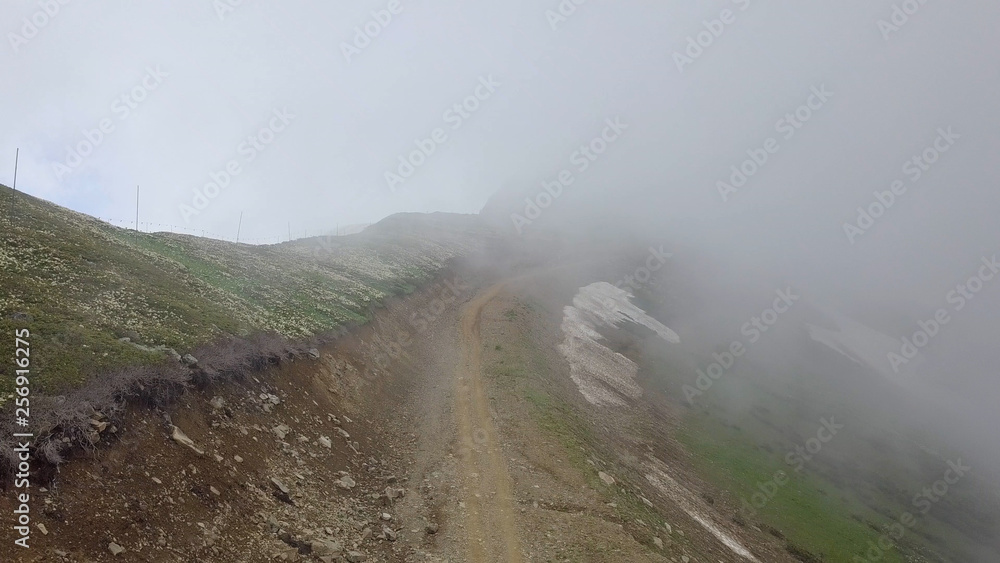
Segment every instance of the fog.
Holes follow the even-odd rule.
[[[675,267],[702,263],[705,280],[689,272],[689,286],[704,292],[697,344],[707,350],[728,341],[746,319],[768,305],[774,291],[792,286],[815,313],[798,319],[783,342],[805,333],[805,324],[842,316],[902,343],[943,309],[949,318],[901,371],[905,398],[973,458],[999,460],[996,360],[1000,282],[990,264],[998,251],[1000,84],[997,61],[1000,6],[992,2],[860,1],[780,4],[748,0],[685,2],[409,2],[404,0],[341,5],[313,2],[175,2],[86,4],[66,1],[3,4],[0,15],[8,45],[0,54],[6,78],[1,88],[0,175],[10,179],[19,147],[18,189],[128,227],[134,219],[136,185],[141,188],[139,219],[147,230],[175,230],[233,239],[240,221],[243,242],[273,242],[372,222],[401,211],[483,213],[511,238],[556,232],[665,244],[679,255]],[[886,349],[872,373],[895,374]],[[768,360],[779,366],[786,360],[777,349]]]

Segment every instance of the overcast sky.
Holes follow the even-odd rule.
[[[500,187],[534,194],[569,169],[574,181],[545,214],[612,214],[652,229],[665,228],[775,270],[790,261],[818,278],[837,273],[839,282],[899,290],[900,297],[932,303],[997,245],[998,53],[995,36],[1000,7],[984,0],[963,3],[868,1],[784,4],[747,0],[640,2],[440,2],[374,1],[345,6],[303,1],[272,3],[247,1],[231,9],[226,2],[63,2],[51,18],[34,2],[7,2],[0,9],[5,42],[0,107],[6,108],[0,138],[0,176],[9,184],[16,147],[22,149],[18,189],[99,217],[132,221],[137,183],[142,189],[140,220],[233,237],[242,211],[244,241],[284,238],[292,221],[293,236],[376,220],[398,211],[477,212]],[[899,178],[907,189],[867,232],[850,237],[844,227]],[[768,161],[735,192],[718,186],[771,139]],[[936,142],[950,148],[914,182],[902,166]],[[573,153],[602,135],[615,138],[584,170]],[[418,139],[430,155],[410,157],[418,165],[400,171],[400,160],[418,149]],[[229,186],[200,200],[213,176]],[[809,119],[790,128],[784,115],[798,111]],[[936,141],[949,127],[958,138]],[[609,135],[606,122],[623,124]],[[927,283],[899,283],[918,276]]]

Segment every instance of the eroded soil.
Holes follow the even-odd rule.
[[[417,562],[632,561],[748,561],[704,525],[706,521],[762,561],[793,561],[775,537],[733,522],[734,509],[724,492],[712,491],[687,470],[683,451],[670,436],[674,415],[650,395],[623,408],[595,408],[582,398],[558,353],[560,301],[529,290],[524,279],[502,279],[471,271],[447,276],[430,287],[389,304],[370,324],[320,351],[320,357],[296,359],[245,381],[188,393],[166,412],[136,407],[108,445],[63,466],[54,481],[33,494],[31,549],[15,548],[9,526],[1,533],[0,558],[5,561],[412,561]],[[646,478],[653,459],[665,461],[675,482],[713,502],[699,504],[701,523],[676,499]],[[180,428],[203,454],[170,438],[174,427]],[[9,493],[0,502],[0,512],[10,514],[14,508]]]

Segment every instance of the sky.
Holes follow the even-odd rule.
[[[619,118],[629,128],[575,185],[602,198],[623,193],[615,208],[650,210],[653,200],[673,218],[754,214],[759,222],[837,209],[817,244],[835,245],[845,238],[841,226],[876,188],[887,188],[906,156],[933,141],[937,127],[951,126],[962,135],[962,144],[922,186],[904,216],[861,239],[870,246],[935,212],[952,220],[987,209],[940,193],[956,190],[941,183],[947,173],[965,167],[970,177],[996,175],[987,156],[996,146],[995,124],[978,112],[996,99],[998,80],[991,35],[1000,8],[982,1],[946,8],[944,3],[926,2],[895,30],[882,26],[902,3],[857,1],[783,7],[754,0],[646,3],[507,2],[473,6],[462,2],[364,2],[345,7],[316,2],[105,2],[98,6],[65,0],[53,3],[5,3],[0,12],[7,44],[0,54],[8,79],[0,94],[5,109],[0,155],[20,151],[19,189],[80,211],[120,221],[134,220],[136,185],[140,185],[140,221],[232,236],[243,213],[245,238],[287,237],[290,221],[297,233],[375,221],[397,211],[477,212],[498,188],[536,185],[570,165],[570,154],[602,131],[606,119]],[[780,150],[743,189],[724,203],[714,183],[768,137],[780,139]],[[774,122],[807,101],[814,86],[833,95],[792,138],[781,138]],[[400,175],[400,161],[422,146],[427,156],[417,154],[410,178]],[[0,177],[12,178],[13,158],[3,158]],[[454,111],[464,103],[475,110]]]
[[[565,1],[491,3],[376,1],[341,6],[302,0],[274,4],[237,0],[88,4],[64,1],[4,3],[0,13],[6,44],[0,53],[6,79],[0,93],[4,114],[0,142],[0,178],[11,183],[16,148],[21,150],[17,189],[123,225],[135,221],[136,187],[140,186],[139,219],[147,230],[178,229],[232,239],[239,228],[244,242],[270,242],[372,222],[401,211],[477,213],[498,191],[512,195],[503,211],[505,228],[520,233],[561,217],[583,225],[606,219],[639,231],[695,241],[740,267],[795,276],[833,290],[870,291],[929,308],[997,248],[998,63],[995,34],[1000,6],[980,0],[954,5],[929,0],[781,4],[739,0],[600,3]],[[567,183],[540,220],[525,220],[529,205],[563,174]],[[928,150],[935,163],[906,163]],[[858,208],[883,212],[878,217],[862,218]]]
[[[621,102],[606,99],[646,73],[627,51],[642,52],[647,64],[663,66],[662,55],[640,43],[663,32],[654,22],[623,16],[605,33],[634,36],[627,47],[608,37],[608,52],[589,39],[613,11],[597,6],[581,6],[571,21],[553,30],[542,7],[516,3],[474,8],[458,3],[365,2],[348,8],[312,2],[230,4],[218,2],[105,3],[99,6],[56,2],[50,17],[35,3],[6,3],[0,11],[8,46],[0,55],[10,79],[0,93],[0,104],[11,110],[5,117],[0,152],[20,150],[19,189],[96,216],[131,222],[134,216],[136,185],[141,186],[140,220],[217,233],[235,232],[241,212],[245,215],[244,235],[263,238],[287,235],[289,221],[298,229],[330,230],[338,224],[368,223],[398,211],[477,212],[508,171],[556,149],[621,107]],[[399,157],[415,150],[415,140],[431,138],[436,129],[444,129],[445,139],[404,183],[390,185],[385,172],[397,171]],[[234,160],[240,172],[203,208],[190,212],[213,175],[223,184],[227,165]],[[475,112],[443,113],[476,93],[484,80]],[[284,115],[279,131],[268,131],[276,111]],[[13,158],[0,169],[5,180],[13,176]]]

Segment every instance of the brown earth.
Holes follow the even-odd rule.
[[[0,561],[339,561],[344,560],[436,562],[607,561],[745,561],[693,519],[680,503],[646,480],[652,458],[668,462],[671,477],[690,491],[713,498],[709,516],[763,561],[794,561],[777,539],[753,527],[734,524],[734,502],[698,480],[687,468],[686,454],[671,436],[677,417],[653,396],[625,411],[596,410],[582,399],[554,348],[561,337],[558,320],[565,293],[535,291],[539,281],[501,280],[480,270],[466,269],[385,308],[367,325],[321,350],[320,358],[288,361],[247,381],[188,393],[166,412],[134,408],[118,430],[119,438],[85,458],[63,464],[54,481],[33,493],[31,549],[13,548],[14,534],[8,525],[0,535]],[[203,454],[170,439],[173,426],[180,428]],[[10,515],[15,508],[10,493],[0,499],[0,513]],[[599,470],[616,479],[610,486],[598,477]],[[113,556],[112,542],[126,551]]]

